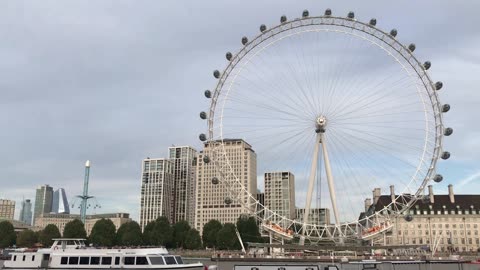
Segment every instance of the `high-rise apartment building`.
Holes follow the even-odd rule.
[[[65,190],[63,188],[59,188],[53,193],[52,206],[52,213],[65,214],[69,214],[70,212],[69,206]]]
[[[201,232],[205,224],[212,219],[216,219],[223,223],[235,223],[240,215],[248,213],[256,209],[246,209],[242,207],[242,203],[253,203],[252,198],[244,195],[238,198],[230,198],[229,191],[223,183],[222,178],[217,167],[212,163],[204,163],[203,156],[213,157],[214,147],[217,142],[209,142],[204,144],[204,150],[198,155],[197,172],[196,199],[196,207],[195,228]],[[233,181],[234,177],[240,180],[249,193],[256,197],[257,189],[257,169],[256,154],[250,145],[241,139],[225,139],[223,142],[223,150],[226,154],[230,168],[235,175],[230,174],[222,177],[229,177],[223,180],[229,181]],[[225,163],[224,156],[220,156],[220,162]],[[221,181],[211,181],[215,176]],[[229,204],[224,201],[230,199]]]
[[[12,200],[0,199],[0,219],[5,219],[12,220],[14,219],[15,205],[15,201]]]
[[[42,185],[44,186],[39,186],[36,190],[35,204],[34,211],[34,225],[35,223],[35,219],[44,213],[49,213],[52,211],[53,189],[53,188],[48,185]]]
[[[30,198],[25,200],[23,200],[21,204],[21,209],[19,219],[22,222],[28,225],[31,225],[32,223],[32,206]]]
[[[290,219],[294,219],[296,214],[295,209],[295,179],[294,175],[290,172],[267,172],[264,174],[265,194],[265,207],[268,209],[273,211],[282,217],[286,217]],[[276,223],[280,222],[280,220],[271,220]]]
[[[197,151],[189,146],[169,147],[169,160],[171,161],[173,168],[173,178],[172,201],[172,223],[175,223],[181,220],[186,220],[192,226],[194,225],[195,209],[195,177],[196,173]]]
[[[163,216],[167,217],[172,222],[172,205],[173,197],[172,199],[173,185],[173,163],[168,159],[162,158],[152,159],[148,158],[143,160],[142,167],[141,192],[140,211],[140,225],[142,229],[150,222],[153,221],[159,217]]]

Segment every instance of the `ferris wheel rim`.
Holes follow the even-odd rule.
[[[316,16],[296,19],[292,21],[282,23],[270,29],[263,31],[239,50],[232,58],[227,66],[221,74],[213,95],[208,118],[208,127],[209,141],[214,140],[214,122],[215,110],[218,97],[223,88],[225,82],[235,68],[235,66],[248,56],[251,50],[268,40],[288,30],[314,25],[333,26],[348,28],[354,31],[360,31],[388,45],[397,51],[404,58],[411,68],[416,74],[411,75],[423,82],[424,86],[421,90],[429,92],[430,101],[426,105],[431,105],[434,112],[435,126],[435,149],[430,158],[428,156],[426,161],[430,163],[429,169],[414,195],[410,197],[408,201],[403,208],[406,209],[418,199],[418,195],[422,192],[428,182],[433,176],[435,172],[435,166],[440,154],[440,150],[442,147],[443,131],[443,123],[439,99],[438,95],[435,90],[434,84],[426,71],[415,56],[401,43],[396,39],[391,37],[385,32],[374,26],[348,18],[328,16]],[[339,224],[325,225],[327,227],[337,227],[346,226],[354,224],[358,225],[362,221],[367,220],[381,214],[377,212],[371,216]],[[403,200],[403,194],[400,194],[395,201],[390,203],[387,207],[396,204],[397,200]],[[284,29],[275,34],[268,36],[274,29],[278,29],[283,26]],[[298,221],[282,217],[283,219],[295,224],[300,224]],[[307,226],[318,227],[318,225],[310,224],[302,224],[302,226]],[[252,199],[257,200],[254,196],[244,189]],[[386,37],[393,43],[388,44],[383,38]],[[320,20],[320,24],[314,24],[314,20]],[[366,28],[372,30],[372,33],[364,31]],[[251,46],[254,42],[260,40],[257,45]],[[223,135],[221,135],[219,140],[223,142]],[[382,38],[380,38],[375,34],[382,34]],[[392,46],[398,45],[398,50]],[[407,60],[403,53],[409,56]],[[349,23],[352,25],[348,26],[344,23]],[[376,45],[384,50],[382,46]],[[221,142],[222,148],[225,146]],[[309,24],[304,22],[312,22]],[[357,24],[360,28],[356,28]],[[424,159],[422,156],[422,163]]]

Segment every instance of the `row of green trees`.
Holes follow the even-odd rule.
[[[204,247],[231,250],[240,249],[240,244],[236,235],[235,229],[237,228],[244,242],[258,242],[262,241],[256,221],[253,217],[242,216],[237,220],[236,225],[231,223],[222,224],[217,220],[211,220],[204,226],[202,236],[184,220],[174,224],[170,224],[169,220],[165,217],[161,217],[147,224],[143,233],[138,223],[133,221],[122,224],[118,230],[110,219],[101,219],[95,223],[88,238],[83,224],[80,220],[76,219],[66,224],[63,233],[63,237],[68,238],[85,238],[90,243],[96,246],[105,246],[109,247],[114,245],[131,246],[145,245],[154,246],[164,246],[168,248],[197,249]],[[25,230],[16,235],[13,225],[9,221],[0,222],[0,248],[8,247],[15,244],[20,247],[33,247],[36,243],[40,243],[44,246],[49,246],[53,243],[52,239],[61,237],[60,231],[55,225],[51,224],[45,227],[43,231],[35,232],[29,230]]]

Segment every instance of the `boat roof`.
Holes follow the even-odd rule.
[[[56,241],[57,240],[87,240],[84,238],[53,238],[52,240]]]

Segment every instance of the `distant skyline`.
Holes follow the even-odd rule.
[[[441,100],[453,107],[445,117],[446,125],[454,128],[454,134],[445,141],[445,149],[453,154],[448,161],[438,161],[438,172],[444,175],[444,183],[435,186],[436,193],[445,192],[448,184],[454,184],[455,193],[480,193],[480,127],[478,121],[480,58],[479,1],[464,1],[460,3],[443,0],[429,0],[412,4],[371,0],[361,2],[317,1],[310,0],[292,1],[146,1],[29,1],[0,1],[0,69],[3,75],[0,80],[0,123],[3,127],[1,137],[0,198],[16,200],[16,218],[19,214],[22,198],[35,200],[35,189],[42,184],[65,188],[69,199],[82,192],[85,160],[92,160],[89,193],[95,196],[102,207],[97,213],[129,212],[136,221],[139,213],[142,160],[147,157],[156,158],[168,157],[168,147],[172,145],[189,145],[202,151],[198,134],[206,131],[206,125],[197,115],[210,105],[203,95],[203,90],[214,88],[216,81],[212,75],[212,70],[225,68],[225,52],[239,50],[241,36],[253,37],[261,24],[276,25],[283,14],[290,18],[300,17],[303,10],[308,9],[312,15],[323,13],[326,8],[331,8],[334,14],[345,16],[350,11],[355,11],[357,20],[366,21],[373,17],[377,18],[379,29],[398,29],[398,38],[405,43],[415,42],[417,48],[415,52],[419,59],[432,61],[430,73],[434,81],[442,80]],[[258,171],[258,184],[262,190],[263,172]],[[306,190],[297,189],[298,199]],[[75,208],[70,211],[75,214],[80,211]]]

